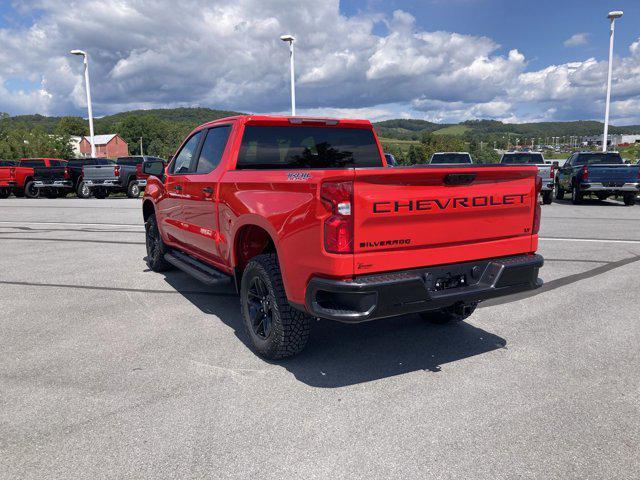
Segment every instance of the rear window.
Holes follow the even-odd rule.
[[[237,164],[237,169],[320,169],[366,167],[382,167],[382,160],[372,130],[323,127],[305,127],[246,126],[243,137]]]
[[[20,162],[20,166],[25,167],[33,167],[31,168],[44,167],[45,165],[45,161],[43,160],[29,159],[31,160],[21,160]]]
[[[469,155],[461,153],[446,153],[442,154],[434,154],[431,159],[430,164],[467,164],[472,163]]]
[[[135,166],[143,163],[143,157],[121,157],[117,159],[116,164],[118,165],[122,165]]]
[[[542,154],[536,153],[519,153],[515,154],[506,154],[502,156],[501,163],[506,164],[527,164],[544,165],[545,163]]]
[[[594,164],[623,164],[624,162],[619,153],[614,153],[609,152],[605,153],[601,153],[579,154],[574,163],[575,165]]]

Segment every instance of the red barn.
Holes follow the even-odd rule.
[[[117,134],[108,134],[106,135],[94,135],[94,142],[96,149],[96,156],[99,157],[115,158],[129,155],[128,150],[128,144]],[[84,156],[91,156],[90,136],[85,136],[79,143],[80,153]]]

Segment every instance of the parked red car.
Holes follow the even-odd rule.
[[[157,272],[175,266],[209,285],[233,278],[240,294],[243,322],[253,348],[265,358],[279,358],[299,353],[308,341],[310,319],[316,317],[351,323],[416,312],[437,323],[461,320],[470,315],[480,301],[540,287],[538,271],[544,260],[536,253],[540,220],[539,194],[541,186],[534,166],[472,165],[445,165],[387,168],[383,150],[369,121],[290,117],[240,116],[217,120],[199,127],[186,139],[166,169],[162,162],[145,162],[144,169],[150,176],[143,201],[148,267]]]

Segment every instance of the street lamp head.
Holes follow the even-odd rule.
[[[623,11],[613,11],[609,12],[607,17],[612,20],[623,16]]]
[[[71,49],[70,54],[75,55],[85,56],[87,55],[85,51],[79,50],[75,49],[77,50],[72,50]]]
[[[280,38],[281,40],[285,42],[289,42],[293,43],[295,41],[295,37],[291,36],[293,35],[286,34],[288,35],[282,35]]]

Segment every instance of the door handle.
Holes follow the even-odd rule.
[[[214,191],[215,190],[211,187],[206,187],[201,190],[206,194],[212,194]]]
[[[181,191],[182,190],[182,186],[181,185],[177,185],[173,188],[177,191]]]

